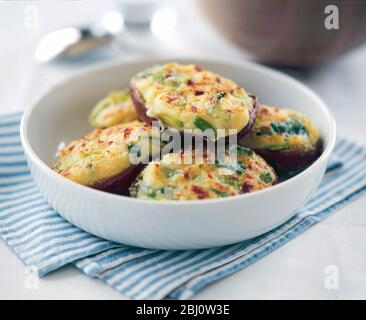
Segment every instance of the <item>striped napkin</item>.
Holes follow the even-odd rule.
[[[27,265],[37,269],[40,277],[71,262],[88,276],[100,278],[106,283],[132,299],[160,299],[165,298],[186,299],[191,297],[207,285],[224,277],[253,263],[301,233],[315,223],[324,219],[337,209],[366,191],[366,149],[344,139],[338,141],[326,175],[319,189],[298,213],[282,225],[264,235],[239,243],[211,249],[182,251],[172,251],[150,250],[122,245],[101,239],[85,232],[70,224],[55,212],[43,199],[32,180],[22,149],[19,137],[19,129],[20,114],[0,117],[0,236]]]

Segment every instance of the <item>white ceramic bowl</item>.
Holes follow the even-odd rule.
[[[186,249],[210,247],[237,242],[259,235],[277,226],[292,216],[296,210],[300,208],[318,186],[323,176],[330,155],[334,146],[336,134],[334,119],[322,100],[308,88],[290,77],[262,66],[247,62],[229,61],[217,61],[209,59],[169,59],[184,63],[196,63],[232,79],[259,97],[261,102],[282,107],[291,107],[310,116],[314,123],[320,130],[324,143],[324,152],[310,167],[298,175],[273,187],[249,194],[219,199],[181,202],[172,201],[158,202],[147,200],[141,200],[110,194],[79,185],[55,173],[49,168],[55,160],[55,153],[60,142],[68,142],[90,131],[86,120],[92,106],[111,90],[126,87],[131,77],[139,71],[149,66],[167,61],[155,59],[156,60],[135,60],[104,65],[92,68],[66,80],[50,89],[33,105],[26,110],[21,124],[21,138],[33,177],[42,194],[55,210],[74,225],[103,238],[126,244],[143,247],[165,249]]]

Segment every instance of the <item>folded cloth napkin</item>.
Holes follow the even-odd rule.
[[[366,191],[366,149],[344,139],[338,141],[326,174],[319,189],[298,213],[276,229],[258,237],[232,245],[202,250],[174,251],[150,250],[118,244],[98,238],[81,230],[69,223],[55,212],[40,195],[30,175],[19,138],[19,129],[20,114],[0,117],[0,236],[27,265],[37,269],[40,277],[69,263],[73,263],[88,276],[97,277],[132,299],[160,299],[165,298],[186,299],[191,297],[209,284],[253,263],[301,233],[315,223],[322,220],[339,208]]]

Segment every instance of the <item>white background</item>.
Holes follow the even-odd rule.
[[[305,299],[353,299],[366,298],[366,195],[334,213],[332,217],[316,225],[281,248],[251,266],[208,287],[194,298],[200,299],[280,299],[284,298]],[[33,62],[33,53],[40,38],[52,29],[68,25],[88,23],[100,19],[102,13],[113,8],[115,3],[110,0],[83,1],[0,1],[0,114],[24,109],[43,90],[62,78],[96,62],[132,56],[130,52],[119,49],[107,49],[92,58],[77,62],[57,63],[38,65]],[[336,117],[339,135],[346,136],[358,141],[366,146],[366,45],[314,71],[284,70],[307,84],[327,102]],[[70,265],[41,279],[37,290],[26,289],[24,284],[26,277],[24,266],[5,244],[0,241],[0,299],[125,299],[123,295],[96,279],[90,279]],[[151,43],[161,51],[157,54],[189,54],[247,59],[249,56],[230,44],[200,17],[191,1],[169,1],[179,6],[178,25],[174,30],[162,27],[153,35],[142,41],[145,46]],[[339,289],[330,291],[325,285],[326,278],[325,267],[335,265],[339,271]],[[36,7],[38,11],[38,26],[29,28],[26,15]]]

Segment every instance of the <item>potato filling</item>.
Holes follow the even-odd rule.
[[[253,149],[264,149],[274,151],[288,150],[297,151],[304,151],[314,149],[320,137],[318,130],[313,125],[308,117],[290,109],[281,109],[265,105],[261,105],[259,108],[253,130],[245,137],[241,141],[240,143]]]
[[[151,154],[152,150],[159,150],[160,146],[159,133],[155,134],[154,130],[148,125],[137,121],[126,124],[119,125],[105,129],[97,129],[78,140],[72,142],[60,151],[60,156],[53,168],[56,172],[69,179],[81,184],[90,186],[96,183],[115,176],[124,171],[133,165],[130,150],[137,146],[142,154]]]

